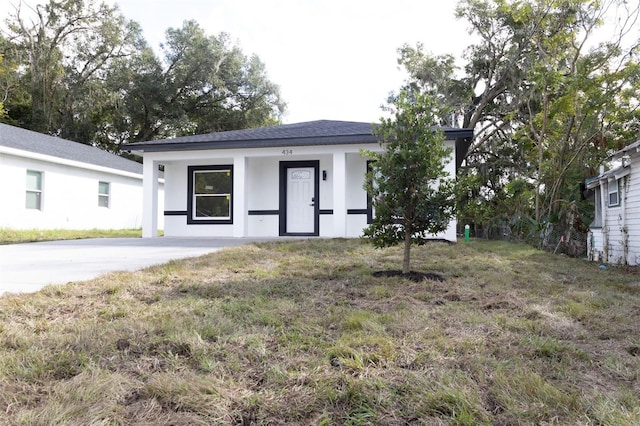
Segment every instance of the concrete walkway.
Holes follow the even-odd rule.
[[[7,292],[15,293],[34,292],[47,285],[65,283],[92,279],[103,273],[118,271],[132,271],[178,259],[198,256],[218,250],[224,247],[247,244],[258,240],[230,238],[181,238],[162,237],[149,239],[135,238],[108,238],[60,241],[5,245],[0,245],[0,295]]]

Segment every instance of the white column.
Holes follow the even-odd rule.
[[[142,238],[148,238],[157,237],[158,223],[158,177],[159,179],[158,163],[144,156],[143,167],[143,206],[142,229]]]
[[[233,233],[234,237],[246,237],[247,221],[247,195],[248,191],[246,187],[246,164],[247,160],[244,155],[234,155],[233,186],[233,201],[234,205],[233,210]]]
[[[346,196],[346,153],[342,152],[333,153],[333,169],[332,173],[333,191],[333,222],[334,226],[333,231],[333,236],[338,237],[347,237],[347,219]]]

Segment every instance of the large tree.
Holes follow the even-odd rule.
[[[444,134],[435,126],[441,113],[441,106],[438,100],[427,94],[411,92],[404,90],[397,96],[392,107],[392,118],[381,118],[381,123],[375,127],[375,134],[379,136],[384,150],[380,152],[364,152],[373,160],[366,181],[365,188],[371,196],[375,215],[374,221],[364,232],[365,237],[370,238],[376,247],[386,247],[403,243],[404,249],[402,272],[406,274],[410,272],[410,249],[412,244],[423,244],[431,238],[433,234],[446,230],[454,212],[453,182],[445,169],[445,163],[453,151],[444,147]]]
[[[246,57],[239,47],[231,43],[229,36],[224,33],[214,36],[207,35],[195,21],[186,21],[181,28],[167,29],[162,58],[157,57],[151,49],[145,46],[135,55],[121,59],[108,75],[107,81],[112,90],[120,89],[113,111],[113,126],[104,129],[103,138],[119,143],[125,140],[132,142],[176,136],[245,128],[277,123],[285,107],[279,93],[279,87],[268,80],[264,65],[257,56]]]
[[[51,0],[33,7],[19,1],[13,12],[7,20],[7,35],[13,45],[15,57],[19,57],[24,67],[21,83],[30,100],[30,110],[23,116],[16,116],[22,110],[10,111],[13,119],[23,126],[41,132],[59,135],[73,140],[90,141],[95,131],[96,114],[108,99],[108,94],[104,92],[103,81],[107,70],[115,59],[132,54],[137,40],[141,39],[141,33],[137,24],[126,20],[116,9],[103,3],[97,4],[92,0]]]
[[[90,0],[50,0],[34,7],[19,1],[3,30],[7,40],[0,38],[0,51],[17,66],[12,68],[11,85],[0,84],[7,97],[5,105],[9,115],[2,120],[26,128],[98,146],[118,154],[121,143],[224,130],[237,129],[277,123],[285,108],[277,85],[268,80],[265,66],[257,56],[247,57],[228,35],[209,36],[195,21],[188,21],[180,28],[169,29],[159,54],[149,47],[143,38],[138,24],[123,17],[116,7]]]
[[[442,101],[458,111],[456,124],[475,129],[476,136],[461,170],[461,180],[469,185],[460,196],[461,203],[459,211],[463,219],[486,228],[496,225],[508,226],[521,237],[541,235],[540,231],[554,225],[559,234],[579,224],[580,211],[586,216],[591,208],[580,201],[579,181],[597,172],[597,165],[613,150],[631,141],[640,126],[637,95],[640,68],[637,61],[638,41],[629,33],[638,19],[638,5],[616,0],[463,0],[458,3],[457,15],[468,22],[476,42],[467,49],[463,57],[464,67],[458,70],[449,56],[432,56],[421,48],[404,47],[400,52],[400,60],[411,76],[406,85],[437,94]],[[605,18],[615,11],[620,18],[610,39],[604,42],[596,40]],[[573,223],[563,223],[562,217],[572,217]]]

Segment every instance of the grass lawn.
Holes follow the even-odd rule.
[[[52,230],[16,230],[4,228],[0,228],[0,244],[9,244],[59,240],[94,238],[121,238],[125,237],[130,238],[141,237],[141,229],[104,230],[92,229],[94,230],[66,230],[62,229]]]
[[[360,240],[319,240],[263,243],[227,249],[199,258],[173,262],[134,273],[109,274],[82,284],[48,287],[37,294],[0,296],[0,424],[35,425],[206,425],[210,424],[427,425],[615,425],[640,424],[640,283],[635,269],[599,269],[596,264],[543,253],[523,245],[481,241],[451,245],[435,243],[413,249],[413,269],[440,274],[447,280],[416,283],[399,277],[373,278],[372,272],[401,267],[402,248],[376,250]]]

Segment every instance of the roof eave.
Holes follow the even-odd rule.
[[[130,144],[124,144],[123,149],[128,151],[149,152],[177,151],[224,149],[270,148],[301,146],[326,145],[356,144],[365,143],[378,143],[380,139],[370,134],[365,135],[353,135],[322,137],[294,138],[289,138],[258,140],[203,141],[197,142],[171,142],[171,139],[166,142],[141,142]]]
[[[122,145],[122,149],[131,152],[151,152],[184,151],[222,149],[272,148],[299,146],[357,144],[363,144],[380,143],[380,138],[372,134],[355,134],[357,135],[329,136],[298,138],[256,139],[219,141],[203,141],[177,142],[170,139],[163,141],[140,142]],[[473,137],[473,129],[448,129],[444,132],[447,140],[468,139]]]
[[[607,158],[611,160],[620,158],[627,154],[627,153],[640,152],[640,140],[637,141],[612,154]]]

